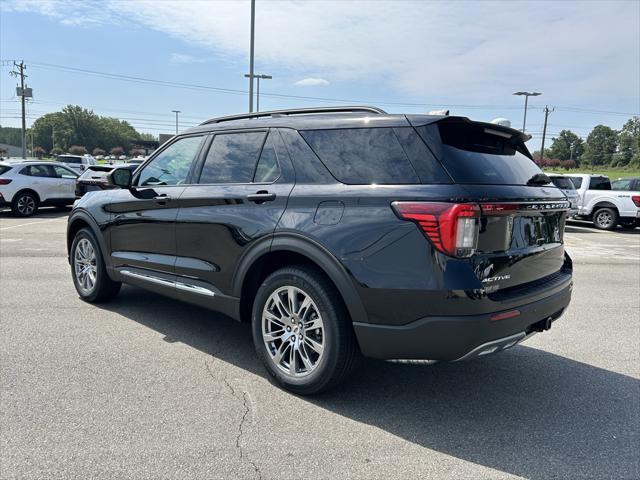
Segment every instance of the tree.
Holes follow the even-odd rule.
[[[0,158],[4,157],[8,152],[4,147],[0,147]]]
[[[579,136],[569,130],[562,130],[557,137],[552,139],[552,144],[549,150],[549,157],[561,160],[566,160],[573,159],[578,161],[584,151],[584,142]]]
[[[51,154],[56,156],[64,153],[64,151],[62,148],[55,146],[57,147],[52,148],[51,153]]]
[[[104,149],[96,147],[96,148],[93,149],[92,154],[95,156],[101,155],[105,155],[106,153],[106,151]]]
[[[38,158],[40,159],[41,158],[46,154],[46,150],[42,147],[41,146],[38,146],[34,147],[32,154]]]
[[[133,157],[136,156],[141,156],[145,154],[145,151],[142,149],[136,148],[129,150],[129,155]]]
[[[110,149],[110,154],[113,155],[119,156],[124,154],[124,150],[122,147],[118,146]]]
[[[16,146],[22,146],[22,137],[20,128],[8,127],[0,127],[0,143]]]
[[[87,154],[87,150],[85,146],[74,145],[69,148],[69,153],[73,154],[74,155],[82,155]]]
[[[640,117],[633,117],[626,122],[618,135],[619,149],[618,166],[625,166],[630,165],[636,167],[640,166]]]
[[[616,131],[605,125],[597,125],[590,133],[587,138],[585,145],[584,152],[581,158],[583,162],[593,165],[610,165],[618,144],[618,136]]]

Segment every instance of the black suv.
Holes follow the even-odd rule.
[[[572,286],[572,264],[563,247],[564,224],[569,205],[565,197],[533,163],[521,131],[459,117],[388,114],[374,107],[345,107],[267,112],[214,119],[172,138],[135,171],[117,168],[109,175],[113,184],[123,188],[89,193],[76,203],[68,221],[68,248],[73,280],[81,298],[92,303],[112,299],[124,282],[219,311],[237,320],[251,322],[256,352],[280,385],[301,394],[315,393],[336,385],[350,373],[360,355],[382,359],[456,361],[501,351],[550,326],[569,305]]]

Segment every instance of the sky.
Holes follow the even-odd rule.
[[[543,95],[530,98],[526,130],[533,135],[528,148],[539,149],[546,105],[556,109],[549,115],[548,136],[568,128],[584,138],[597,123],[619,129],[630,116],[640,114],[640,1],[402,1],[296,1],[256,0],[255,73],[272,75],[273,79],[261,81],[260,110],[347,104],[373,104],[393,113],[419,113],[448,108],[452,114],[487,121],[500,117],[510,119],[514,128],[522,128],[524,98],[511,95],[517,91],[538,91]],[[60,110],[66,104],[78,104],[100,114],[125,119],[140,131],[153,134],[175,132],[174,110],[180,110],[180,131],[215,116],[248,111],[248,88],[250,1],[104,0],[96,1],[0,0],[0,125],[20,126],[20,107],[9,60],[24,60],[34,96],[28,105],[28,125],[44,113]]]

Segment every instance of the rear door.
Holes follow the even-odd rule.
[[[237,264],[242,256],[252,244],[273,232],[285,208],[294,183],[293,167],[277,130],[254,130],[252,131],[226,132],[216,134],[208,146],[197,174],[197,185],[189,186],[179,200],[179,210],[176,229],[177,255],[175,269],[177,276],[190,279],[187,283],[200,286],[209,291],[229,293]]]
[[[192,135],[177,138],[165,147],[143,168],[135,173],[132,188],[112,190],[109,195],[109,202],[104,206],[110,214],[109,234],[110,236],[112,265],[116,268],[134,267],[153,270],[157,272],[173,273],[176,251],[175,223],[178,211],[178,200],[190,179],[195,162],[206,139],[206,135]]]
[[[522,285],[555,274],[560,271],[565,260],[563,242],[564,227],[569,204],[561,190],[554,186],[535,164],[517,131],[469,121],[464,119],[449,118],[440,122],[416,127],[419,133],[451,176],[468,194],[467,200],[480,205],[481,213],[477,251],[471,258],[477,276],[489,291]]]

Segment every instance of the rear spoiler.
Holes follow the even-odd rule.
[[[532,136],[515,129],[496,124],[485,122],[473,121],[467,117],[438,115],[406,115],[407,119],[412,126],[417,127],[441,122],[462,123],[467,123],[484,127],[486,133],[492,133],[513,140],[518,140],[524,143],[531,139]]]

